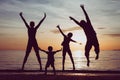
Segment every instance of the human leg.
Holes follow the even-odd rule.
[[[85,54],[87,61],[87,65],[88,67],[90,62],[89,58],[89,54],[91,47],[92,49],[92,44],[91,44],[88,42],[87,41],[85,48]]]
[[[34,46],[34,48],[36,55],[38,61],[40,66],[40,70],[42,70],[41,58],[40,58],[38,46]]]
[[[47,73],[47,64],[45,67],[45,76]]]
[[[22,66],[22,70],[24,70],[24,66],[26,62],[29,55],[32,48],[33,47],[29,44],[28,43],[25,56],[23,62]]]
[[[55,69],[54,62],[52,62],[51,65],[53,67],[54,75],[56,75],[56,70]]]
[[[45,76],[47,73],[47,68],[49,67],[50,63],[48,60],[45,67]]]
[[[96,43],[94,45],[94,50],[96,54],[96,59],[95,57],[96,61],[99,57],[99,51],[100,53],[99,44],[97,40]]]
[[[62,50],[63,54],[62,57],[63,55],[62,65],[62,69],[64,72],[64,67],[65,61],[66,51],[67,50],[63,48],[63,52]]]
[[[72,54],[70,49],[69,48],[68,53],[69,55],[72,63],[73,65],[73,70],[75,70],[74,60],[73,59]]]

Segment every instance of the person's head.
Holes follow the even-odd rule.
[[[67,36],[70,38],[74,35],[70,32],[70,34],[69,32]]]
[[[85,25],[87,23],[83,20],[81,20],[80,23],[80,25]]]
[[[35,24],[34,21],[31,21],[30,23],[30,27],[33,28],[34,28]]]
[[[53,49],[52,45],[51,47],[50,45],[48,48],[49,51],[52,51]]]

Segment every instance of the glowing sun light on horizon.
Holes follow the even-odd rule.
[[[82,30],[80,31],[74,31],[74,35],[73,35],[72,39],[80,43],[85,44],[86,42],[86,37],[83,31]]]

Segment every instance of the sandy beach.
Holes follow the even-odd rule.
[[[73,70],[67,70],[63,72],[59,70],[56,71],[56,75],[54,75],[52,71],[48,71],[48,74],[46,75],[44,75],[44,71],[32,70],[23,70],[25,71],[17,70],[0,70],[0,80],[120,80],[120,71],[96,71],[80,70],[71,71]]]

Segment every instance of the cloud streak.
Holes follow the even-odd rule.
[[[73,31],[77,30],[81,30],[82,29],[78,26],[79,27],[73,27],[66,29],[62,29],[63,32]],[[50,31],[56,34],[60,33],[59,30],[55,29],[55,30]]]
[[[99,29],[107,29],[104,27],[98,27],[100,28],[96,28]]]
[[[120,34],[102,34],[104,35],[112,37],[120,37]]]
[[[24,29],[24,27],[20,27],[8,26],[10,27],[6,26],[0,26],[0,30],[1,28],[4,29]]]

